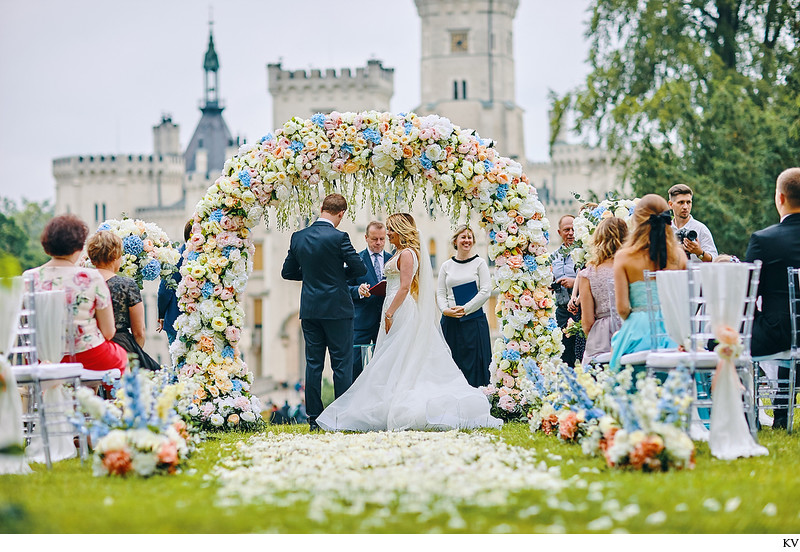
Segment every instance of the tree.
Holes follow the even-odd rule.
[[[590,141],[609,149],[624,168],[636,194],[657,193],[664,195],[670,186],[683,181],[695,189],[694,215],[710,227],[720,251],[742,256],[751,232],[778,220],[773,202],[775,179],[782,169],[797,165],[800,154],[800,123],[797,116],[800,105],[800,0],[594,0],[589,27],[591,71],[583,85],[553,105],[556,112],[575,111],[576,129],[591,137]],[[558,115],[553,124],[561,124]]]
[[[0,252],[5,252],[17,259],[23,271],[24,270],[40,265],[47,261],[48,257],[44,252],[39,240],[44,227],[54,214],[54,210],[49,200],[41,202],[34,202],[23,199],[21,208],[13,201],[4,197],[0,206]]]

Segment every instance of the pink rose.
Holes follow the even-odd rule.
[[[510,223],[507,227],[509,233],[513,234],[517,234],[518,230],[518,227],[516,223]]]
[[[495,234],[495,242],[497,243],[501,243],[505,242],[508,236],[508,235],[505,231],[500,231]]]
[[[239,409],[245,411],[251,411],[251,405],[249,399],[243,396],[239,396],[234,399],[234,406]]]
[[[240,340],[240,336],[241,330],[233,326],[228,326],[225,331],[225,335],[227,340],[232,343],[236,343]]]
[[[510,395],[505,395],[500,398],[498,402],[498,406],[502,409],[509,412],[514,410],[516,405],[514,400]]]
[[[740,341],[740,335],[736,330],[729,326],[724,326],[717,328],[715,333],[717,338],[721,343],[729,345],[737,345]]]
[[[524,263],[522,255],[513,255],[508,258],[508,266],[513,269],[521,269]]]
[[[194,232],[190,239],[190,241],[193,247],[198,248],[205,242],[205,238],[200,233],[194,234]]]
[[[564,415],[559,422],[559,434],[562,439],[566,441],[569,441],[574,439],[577,428],[577,415],[571,411]]]
[[[227,287],[229,288],[223,288],[221,292],[219,294],[219,298],[224,301],[225,301],[232,298],[234,294],[232,288]]]
[[[503,266],[507,264],[507,259],[505,256],[499,255],[495,260],[495,265],[499,267],[499,266]]]
[[[186,287],[187,289],[191,289],[196,288],[199,286],[199,282],[194,278],[191,276],[186,276],[182,277],[182,282]]]
[[[331,169],[334,171],[338,172],[342,172],[344,167],[344,161],[341,159],[337,159],[331,163]]]
[[[161,463],[173,465],[177,464],[179,460],[178,455],[177,446],[171,441],[167,441],[160,446],[158,452],[158,459]]]
[[[149,239],[145,239],[144,241],[143,239],[143,249],[145,252],[149,252],[153,251],[154,247],[153,241]]]
[[[504,387],[512,388],[513,387],[515,382],[514,378],[510,375],[506,373],[503,377],[503,383]]]
[[[526,341],[522,341],[521,343],[520,341],[520,351],[524,353],[530,352],[531,348],[531,344],[530,343]]]
[[[535,303],[535,302],[532,296],[528,295],[522,295],[519,299],[519,304],[524,307],[532,307]]]

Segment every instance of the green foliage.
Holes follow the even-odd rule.
[[[21,207],[8,198],[1,198],[0,203],[0,251],[9,254],[18,260],[21,271],[38,266],[49,260],[43,250],[40,241],[40,237],[45,225],[54,215],[54,208],[48,199],[42,202],[34,202],[23,199]]]
[[[795,166],[800,155],[800,70],[800,0],[594,0],[588,34],[591,43],[590,62],[593,69],[582,86],[560,100],[559,109],[566,100],[577,115],[576,127],[612,152],[622,164],[637,196],[649,193],[665,194],[669,186],[682,181],[695,189],[693,215],[710,227],[720,252],[743,256],[750,233],[779,220],[773,203],[775,179],[784,168]]]

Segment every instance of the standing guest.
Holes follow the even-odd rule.
[[[627,237],[628,231],[627,223],[622,218],[612,217],[601,221],[593,235],[593,256],[587,264],[588,266],[579,273],[580,303],[582,313],[581,324],[586,336],[586,345],[581,364],[586,365],[592,357],[611,351],[611,337],[622,326],[622,321],[616,309],[613,266],[615,254]]]
[[[305,378],[305,395],[310,431],[320,430],[316,420],[323,410],[321,395],[322,374],[326,350],[329,352],[334,376],[334,391],[337,399],[352,385],[353,327],[354,306],[347,285],[347,280],[363,276],[367,268],[351,244],[348,234],[337,230],[347,208],[346,198],[339,194],[330,194],[323,200],[320,217],[310,226],[292,234],[289,249],[281,274],[284,279],[303,281],[299,314],[305,342],[306,367]]]
[[[611,339],[612,357],[610,363],[611,369],[621,370],[620,358],[626,354],[650,349],[651,330],[649,322],[646,290],[643,271],[672,270],[683,270],[686,266],[686,256],[674,236],[670,223],[671,217],[667,202],[660,196],[648,193],[638,202],[632,217],[633,228],[627,237],[623,247],[616,252],[613,264],[616,308],[619,315],[624,321],[620,329]],[[677,346],[670,340],[662,337],[664,341],[659,345],[665,348]],[[659,333],[665,333],[663,322],[659,322],[662,326]]]
[[[705,225],[692,217],[691,213],[693,198],[693,190],[685,184],[676,184],[669,189],[669,206],[673,213],[672,229],[689,258],[696,261],[712,262],[718,253],[711,233]]]
[[[746,254],[746,262],[762,261],[758,293],[761,300],[761,308],[755,314],[753,326],[751,351],[753,356],[765,356],[787,351],[791,344],[791,325],[788,295],[787,267],[800,268],[800,168],[788,168],[779,175],[776,182],[775,203],[781,222],[751,234]],[[784,409],[775,409],[773,428],[787,428],[786,399],[776,399],[775,406],[784,405]],[[781,365],[778,371],[778,379],[788,379],[788,366]],[[780,392],[787,393],[787,386],[781,385]],[[798,372],[798,384],[800,384],[800,372]]]
[[[491,282],[489,270],[486,262],[476,254],[471,253],[475,241],[472,229],[467,224],[458,227],[452,237],[452,243],[457,254],[443,263],[439,271],[437,293],[437,304],[443,315],[440,322],[443,334],[455,362],[470,385],[474,387],[487,386],[490,380],[489,367],[491,360],[491,347],[488,322],[482,307],[491,295]],[[467,296],[474,294],[467,302],[460,304],[454,290],[465,285],[471,289]]]
[[[109,231],[100,231],[90,237],[87,243],[87,250],[90,260],[104,279],[111,294],[116,331],[112,341],[121,346],[125,351],[138,357],[139,367],[154,372],[160,368],[159,364],[143,350],[145,342],[145,330],[144,307],[139,287],[133,279],[118,275],[122,261],[123,243],[120,237]]]
[[[574,215],[564,215],[559,219],[558,233],[562,240],[562,245],[551,257],[554,283],[552,285],[556,302],[556,320],[559,327],[563,330],[572,316],[568,309],[571,293],[575,284],[576,273],[573,261],[568,251],[574,240],[574,232],[573,227]],[[564,350],[561,359],[570,366],[574,366],[576,359],[575,347],[576,343],[576,336],[565,336],[563,340]]]
[[[40,267],[27,270],[24,275],[32,278],[35,291],[65,290],[67,307],[71,312],[75,332],[68,332],[68,337],[74,335],[74,343],[70,344],[74,351],[74,355],[64,356],[60,362],[79,362],[88,370],[104,371],[112,369],[123,371],[127,365],[127,354],[118,344],[111,341],[115,334],[115,324],[110,293],[104,279],[97,270],[77,266],[88,232],[88,226],[74,214],[56,216],[48,222],[41,235],[41,241],[44,251],[52,259]]]
[[[384,279],[384,265],[391,258],[391,254],[383,251],[386,238],[386,230],[384,225],[377,221],[371,221],[366,228],[365,240],[368,246],[359,254],[367,270],[365,275],[348,281],[348,285],[354,305],[354,343],[353,366],[353,381],[359,376],[363,369],[362,358],[360,349],[356,352],[355,347],[372,344],[376,342],[381,320],[381,312],[385,295],[371,295],[369,289]]]
[[[187,242],[190,240],[193,220],[189,220],[185,225],[183,233],[184,243],[179,247],[180,258],[177,263],[175,272],[172,274],[172,278],[175,283],[175,289],[170,289],[162,278],[159,286],[157,299],[158,313],[158,324],[157,331],[165,331],[170,345],[174,342],[177,333],[174,327],[174,323],[180,313],[176,291],[181,279],[180,271]]]

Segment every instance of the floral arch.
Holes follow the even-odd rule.
[[[234,157],[225,163],[222,176],[211,186],[196,207],[192,237],[186,249],[178,295],[181,314],[175,324],[178,337],[171,348],[184,389],[183,395],[195,424],[206,429],[253,428],[260,420],[260,405],[248,391],[253,379],[237,349],[245,316],[239,300],[252,270],[253,245],[250,230],[274,206],[279,227],[286,228],[294,215],[314,216],[321,196],[336,191],[355,204],[358,196],[376,210],[392,211],[430,190],[453,218],[465,207],[478,212],[490,239],[489,256],[496,263],[495,286],[500,292],[497,309],[503,337],[494,342],[490,387],[486,390],[494,406],[493,411],[508,420],[523,418],[527,411],[522,391],[533,363],[540,364],[562,352],[561,333],[554,319],[554,303],[548,287],[553,280],[547,250],[549,224],[542,205],[518,162],[500,156],[491,142],[436,115],[397,114],[373,112],[316,114],[307,120],[294,118],[253,144],[245,144]]]

